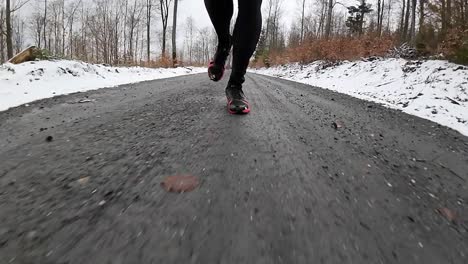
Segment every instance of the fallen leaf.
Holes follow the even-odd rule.
[[[82,178],[81,178],[78,180],[77,181],[79,184],[84,185],[88,183],[90,179],[90,177],[84,177]]]
[[[451,210],[447,208],[440,208],[436,210],[449,221],[451,222],[455,221],[456,217],[456,213]]]
[[[96,100],[85,99],[81,99],[83,100],[79,100],[78,103],[86,103],[93,102]]]
[[[199,181],[197,177],[193,176],[182,176],[178,175],[180,176],[170,176],[165,179],[161,184],[162,187],[168,192],[182,193],[187,192],[193,191],[199,185]]]
[[[94,99],[81,99],[77,101],[73,101],[67,103],[69,104],[82,104],[96,102],[96,100]]]
[[[335,121],[332,123],[332,127],[337,130],[343,128],[344,126],[343,122],[339,121]]]

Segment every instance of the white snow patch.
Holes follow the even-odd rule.
[[[328,64],[322,61],[318,61],[307,65],[292,64],[270,68],[253,69],[252,72],[282,78],[328,89],[353,96],[358,98],[383,104],[388,107],[401,110],[406,113],[418,116],[452,128],[468,136],[468,67],[463,66],[440,60],[410,61],[403,59],[376,59],[371,61],[347,61],[337,64]]]
[[[138,67],[113,67],[87,63],[79,61],[61,60],[43,61],[28,62],[16,65],[8,63],[0,65],[0,111],[40,99],[53,97],[59,95],[67,94],[126,84],[198,73],[205,72],[206,68],[197,68],[191,67],[181,68],[158,68],[158,69]]]

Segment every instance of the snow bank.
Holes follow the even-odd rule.
[[[462,66],[444,61],[433,60],[425,61],[409,61],[402,59],[373,59],[364,61],[346,62],[335,64],[320,61],[305,65],[294,64],[265,69],[267,68],[258,69],[253,72],[282,78],[328,89],[353,96],[362,99],[377,102],[389,107],[401,110],[406,113],[418,116],[452,128],[468,136],[468,67]]]
[[[91,64],[79,61],[58,60],[54,61],[45,61],[29,62],[16,65],[7,63],[0,66],[0,111],[36,100],[66,94],[85,91],[131,83],[198,73],[207,71],[203,68],[192,68],[156,69],[137,67],[113,67]]]

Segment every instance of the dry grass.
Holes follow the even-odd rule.
[[[445,40],[439,46],[438,51],[443,54],[449,59],[457,63],[468,65],[468,29],[464,29],[456,28],[449,31]]]
[[[385,37],[377,38],[369,36],[363,36],[359,38],[343,37],[329,39],[311,40],[306,42],[300,46],[288,48],[281,52],[272,52],[266,57],[261,57],[252,65],[255,67],[260,67],[268,65],[270,66],[279,65],[296,62],[303,63],[309,63],[318,60],[327,60],[331,61],[350,60],[358,59],[363,57],[376,56],[383,56],[387,54],[390,49],[394,47],[396,42],[393,37]]]

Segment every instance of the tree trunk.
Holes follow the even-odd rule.
[[[124,24],[123,29],[123,50],[124,62],[127,62],[127,56],[128,52],[127,45],[127,31],[125,27],[126,23],[127,25],[128,13],[128,1],[124,1],[125,3],[125,7],[123,23]]]
[[[151,1],[153,0],[147,0],[147,28],[146,26],[147,34],[147,56],[147,61],[150,62],[151,60],[151,11],[152,5]]]
[[[418,28],[419,33],[423,33],[424,29],[425,12],[425,8],[424,10],[425,4],[425,0],[421,0],[419,1],[420,5],[420,10],[419,25],[419,30]]]
[[[47,44],[47,36],[46,31],[47,15],[47,0],[44,0],[44,14],[43,25],[44,37],[43,35],[44,39],[44,45],[46,48]]]
[[[3,20],[4,22],[4,12],[3,8],[1,9],[0,10],[0,63],[2,63],[6,60],[5,53],[5,47],[4,38],[5,32],[4,25]]]
[[[268,41],[269,35],[270,37],[271,25],[271,19],[272,5],[271,0],[269,2],[268,14],[266,22],[266,35]],[[271,42],[267,41],[268,43],[269,46]]]
[[[169,11],[170,0],[160,0],[161,16],[163,30],[162,35],[162,58],[165,58],[166,56],[166,45],[167,27],[168,23]]]
[[[465,10],[463,22],[463,27],[464,29],[468,28],[468,0],[465,0],[464,2]]]
[[[176,48],[177,24],[178,0],[174,0],[174,4],[173,23],[172,42],[172,59],[173,67],[176,67],[177,65],[177,48]]]
[[[404,20],[406,8],[406,1],[404,0],[402,0],[402,8],[400,20],[400,38],[403,39],[404,24]]]
[[[305,4],[306,0],[302,0],[302,6],[301,23],[301,28],[300,39],[300,43],[303,43],[304,39],[304,28],[305,12]],[[329,0],[331,1],[333,0]]]
[[[383,26],[384,14],[385,1],[383,0],[378,0],[378,16],[377,29],[377,33],[379,37],[382,35]]]
[[[327,0],[322,0],[321,3],[321,8],[319,22],[317,34],[318,36],[322,36],[323,35],[324,27],[325,26],[323,26],[326,14],[325,13],[326,6],[325,1]]]
[[[162,40],[162,58],[165,58],[166,56],[166,29],[163,29]]]
[[[441,35],[441,39],[444,39],[447,31],[447,26],[446,9],[446,2],[445,0],[441,0]]]
[[[381,29],[380,27],[382,18],[381,15],[381,0],[378,0],[377,3],[377,35],[380,36],[381,34]]]
[[[406,9],[404,23],[403,31],[402,37],[403,41],[407,41],[408,39],[409,20],[410,18],[410,0],[407,0],[406,5]]]
[[[12,32],[11,13],[11,5],[10,0],[6,0],[6,32],[7,52],[7,59],[11,59],[13,56],[13,49]]]
[[[452,24],[452,0],[447,0],[446,5],[447,5],[446,8],[447,12],[446,13],[446,20],[447,28],[450,28]]]
[[[359,36],[361,36],[363,34],[364,20],[365,13],[363,12],[361,12],[361,14],[359,24]]]
[[[411,24],[409,38],[409,40],[413,43],[414,43],[415,37],[416,18],[416,12],[417,0],[412,0],[412,7]]]
[[[70,18],[69,37],[69,55],[72,60],[73,58],[74,53],[73,44],[73,26],[74,18],[72,13],[72,16]]]
[[[387,18],[387,23],[386,30],[389,31],[390,31],[390,23],[391,19],[392,5],[392,1],[389,1],[388,5]]]
[[[66,36],[66,32],[65,15],[65,0],[62,0],[61,4],[62,10],[62,38],[61,42],[62,46],[62,52],[61,50],[62,56],[65,56],[65,46],[66,40],[65,42]]]
[[[327,16],[325,32],[325,37],[328,38],[330,37],[331,33],[331,28],[333,12],[334,1],[332,0],[328,0]]]

